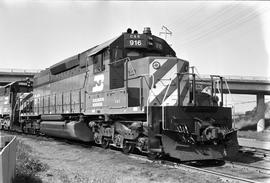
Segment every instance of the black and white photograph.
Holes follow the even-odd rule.
[[[112,0],[0,0],[0,183],[192,183],[270,183],[270,1],[156,1],[140,0],[136,1]]]

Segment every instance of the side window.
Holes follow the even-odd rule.
[[[131,50],[127,52],[127,57],[128,57],[132,60],[137,59],[143,57],[143,54],[137,51]]]
[[[94,55],[93,60],[94,69],[94,73],[98,73],[103,71],[104,69],[105,71],[105,68],[103,60],[103,53],[98,53],[100,54]]]
[[[120,88],[124,87],[124,60],[120,60],[123,59],[123,50],[118,48],[114,48],[111,53],[112,57],[110,67],[110,89],[113,89]]]
[[[104,51],[103,54],[103,60],[106,61],[104,60],[109,60],[109,50],[108,49]]]
[[[123,53],[122,49],[116,48],[114,50],[113,48],[112,57],[113,59],[110,61],[113,62],[119,60],[123,58]]]

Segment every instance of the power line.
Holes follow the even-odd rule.
[[[230,31],[235,30],[232,28],[238,27],[242,24],[258,16],[268,10],[267,8],[260,8],[254,9],[250,13],[250,9],[249,9],[245,7],[244,9],[238,6],[238,4],[234,4],[223,10],[220,12],[218,12],[204,22],[203,21],[199,24],[188,30],[188,34],[186,30],[184,33],[188,36],[185,37],[190,37],[185,40],[184,43],[180,44],[181,45],[188,45],[192,43],[190,42],[200,41],[210,36],[214,37],[214,35],[223,33],[225,31]],[[203,32],[202,31],[203,29],[200,27],[205,27]],[[205,29],[205,28],[206,27],[211,27],[207,29]],[[240,18],[236,18],[237,16],[239,17],[240,15]],[[238,11],[234,11],[236,10],[235,7]],[[241,10],[240,12],[239,9]]]
[[[192,36],[193,33],[199,32],[202,27],[208,27],[208,25],[212,25],[212,23],[219,19],[219,18],[224,16],[227,12],[232,11],[233,6],[235,6],[234,4],[229,6],[225,8],[224,7],[221,11],[217,11],[217,13],[211,15],[205,18],[197,24],[194,27],[194,23],[192,28],[185,32],[183,32],[184,36],[186,34],[190,34]]]
[[[189,27],[193,25],[191,21],[190,22],[190,17],[197,17],[198,13],[199,15],[202,10],[203,12],[203,8],[205,8],[205,3],[201,3],[203,2],[199,3],[196,7],[197,8],[192,8],[191,10],[184,14],[185,15],[181,17],[180,20],[173,21],[170,25],[172,26],[177,25],[179,24],[184,25],[185,29],[187,27]],[[177,32],[179,32],[182,30],[180,29],[179,28]],[[194,7],[193,5],[192,7]],[[181,33],[182,35],[182,32]]]
[[[234,15],[232,15],[221,23],[218,24],[213,26],[209,29],[194,36],[190,39],[189,39],[183,43],[182,44],[182,45],[186,45],[191,44],[191,43],[196,41],[200,41],[211,36],[213,37],[215,35],[223,33],[225,31],[229,32],[230,31],[234,30],[233,27],[237,27],[241,24],[245,22],[246,22],[251,19],[250,17],[254,18],[256,15],[254,16],[255,13],[253,12],[243,17],[236,19],[232,21],[233,18],[235,18]]]

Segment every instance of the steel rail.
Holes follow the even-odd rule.
[[[263,156],[264,159],[270,159],[270,150],[268,149],[259,148],[253,147],[244,146],[240,146],[239,152],[240,151],[242,151],[244,153],[249,153],[249,152],[254,154],[255,155],[259,156]]]
[[[171,162],[160,160],[156,161],[150,160],[142,156],[140,156],[132,154],[128,156],[134,159],[145,161],[151,163],[155,163],[160,164],[163,166],[171,168],[182,169],[187,169],[199,172],[201,172],[217,176],[219,176],[233,180],[235,180],[250,183],[258,183],[258,181],[253,180],[235,176],[228,174],[218,172],[201,168],[198,168],[193,166],[182,164],[175,163],[172,165],[170,165]]]
[[[269,171],[270,173],[270,168],[263,167],[254,165],[251,165],[239,162],[230,161],[226,161],[224,162],[228,163],[232,165],[235,165],[243,167],[253,168],[258,170]]]

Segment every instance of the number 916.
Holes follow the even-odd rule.
[[[140,40],[130,40],[129,42],[131,46],[142,46],[142,41]]]

